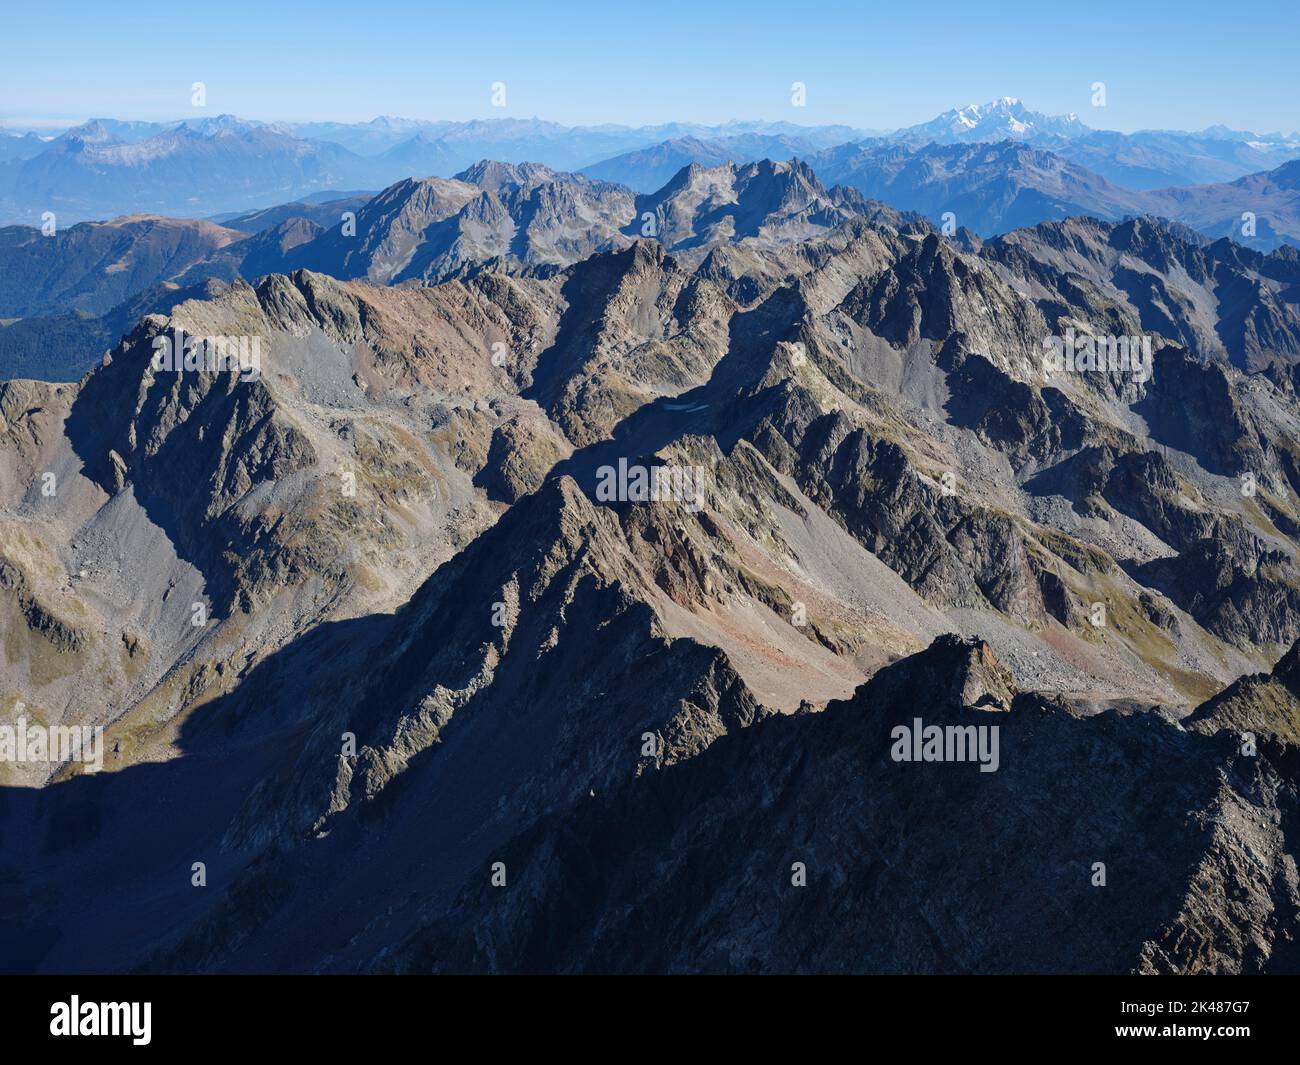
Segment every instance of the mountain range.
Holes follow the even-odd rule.
[[[684,166],[755,162],[764,158],[803,159],[834,183],[841,180],[818,161],[887,159],[894,148],[926,165],[962,165],[971,158],[957,149],[1008,141],[1027,152],[1020,166],[1051,184],[1045,175],[1067,170],[1072,182],[1091,187],[1097,209],[1141,201],[1143,210],[1222,229],[1228,220],[1200,204],[1207,198],[1233,209],[1263,195],[1256,244],[1264,249],[1297,238],[1293,227],[1263,217],[1293,202],[1274,187],[1238,189],[1234,183],[1300,158],[1300,135],[1260,134],[1217,127],[1198,132],[1144,131],[1128,134],[1089,129],[1077,115],[1048,117],[1009,97],[947,112],[928,122],[890,132],[773,122],[730,123],[711,127],[679,123],[645,127],[568,127],[531,118],[432,122],[384,117],[365,123],[260,123],[225,115],[165,124],[95,119],[47,141],[32,135],[0,134],[0,220],[36,224],[51,211],[62,225],[135,213],[211,218],[325,193],[385,187],[405,177],[450,177],[485,159],[575,171],[643,193],[656,191]],[[1228,191],[1184,187],[1228,185]]]
[[[1049,224],[990,255],[964,251],[926,229],[856,218],[798,241],[717,242],[693,269],[642,238],[536,277],[488,270],[431,284],[386,287],[304,271],[233,283],[144,318],[76,385],[15,381],[0,387],[6,714],[105,726],[105,771],[4,765],[5,966],[25,971],[947,971],[1295,971],[1297,893],[1286,873],[1296,807],[1300,399],[1293,364],[1251,376],[1161,336],[1147,384],[1043,370],[1040,336],[1088,321],[1140,334],[1144,311],[1102,286],[1131,255],[1188,254],[1159,225]],[[999,766],[898,763],[891,733],[916,718],[1001,729]],[[258,377],[157,372],[153,339],[176,331],[261,337]],[[600,470],[622,460],[706,470],[700,505],[598,500]],[[1047,899],[1068,902],[1046,938],[1014,931],[1043,925]]]
[[[537,166],[482,162],[451,179],[407,179],[377,194],[271,208],[213,223],[140,216],[74,226],[49,238],[27,227],[0,228],[0,318],[17,319],[0,331],[0,372],[68,379],[80,376],[150,300],[170,301],[213,278],[228,282],[303,269],[385,285],[432,283],[488,270],[541,277],[600,252],[623,249],[648,234],[687,264],[743,253],[741,285],[770,268],[758,253],[827,233],[854,220],[883,223],[905,231],[929,232],[940,207],[950,208],[962,224],[953,238],[977,255],[1007,257],[1033,242],[1035,263],[1080,279],[1133,309],[1145,324],[1179,340],[1197,355],[1255,369],[1275,358],[1291,360],[1298,350],[1296,254],[1285,246],[1267,254],[1138,213],[1143,204],[1114,199],[1117,190],[1081,182],[1070,167],[1035,149],[1006,143],[926,148],[923,160],[898,145],[872,153],[831,154],[817,162],[846,183],[827,187],[808,164],[770,162],[685,167],[656,192],[637,196],[622,186]],[[70,357],[52,364],[44,337],[51,328],[79,343],[58,347]],[[1137,217],[1092,230],[1070,218],[1119,219]],[[1043,237],[1082,245],[1072,252],[1042,244]],[[954,181],[971,187],[965,194],[953,191]],[[880,199],[913,208],[898,212]],[[1006,234],[987,242],[980,233]],[[1063,225],[1043,226],[1044,215]]]
[[[263,154],[276,195],[194,171],[176,185],[221,208],[190,218],[148,213],[0,233],[0,726],[102,728],[101,767],[75,757],[0,759],[0,970],[23,973],[1300,973],[1300,250],[1287,241],[1296,163],[1185,189],[1123,187],[1034,140],[1088,140],[1078,118],[1044,121],[1009,99],[949,113],[916,135],[827,137],[786,159],[689,154],[801,136],[788,128],[671,129],[589,165],[570,139],[568,167],[502,157],[371,184],[348,160],[429,150],[448,165],[474,136],[570,138],[541,125],[434,129],[394,120],[308,131],[219,120],[158,130],[98,123],[18,162],[76,203],[82,177],[122,196],[168,197],[169,168]],[[186,359],[184,338],[231,341],[256,360],[233,368]],[[1256,213],[1255,241],[1230,226],[1238,210]],[[667,175],[649,189],[624,180],[639,167]],[[619,156],[620,181],[596,172]]]
[[[1042,221],[1084,214],[1113,221],[1139,214],[1152,214],[1182,222],[1211,237],[1230,237],[1246,245],[1267,250],[1285,243],[1300,245],[1300,162],[1285,163],[1271,171],[1244,177],[1230,183],[1144,191],[1120,187],[1050,151],[1008,140],[994,143],[931,145],[914,150],[892,143],[851,145],[818,153],[808,160],[827,180],[852,186],[899,209],[919,211],[939,223],[949,211],[957,223],[986,236]]]
[[[566,127],[538,120],[507,119],[464,122],[418,122],[386,118],[355,126],[328,123],[270,124],[223,116],[172,123],[128,123],[106,119],[93,119],[46,142],[33,135],[0,135],[0,221],[31,221],[51,210],[64,225],[121,214],[144,213],[202,217],[241,212],[280,201],[333,190],[382,187],[409,175],[449,177],[486,158],[515,163],[538,162],[560,170],[576,169],[668,136],[751,138],[751,143],[775,144],[783,137],[802,150],[815,150],[868,132],[840,126],[798,127],[783,123],[733,123],[713,128],[678,124],[639,129]]]

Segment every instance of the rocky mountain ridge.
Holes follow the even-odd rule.
[[[2,719],[104,727],[105,766],[0,764],[0,899],[13,917],[0,942],[3,966],[20,971],[1108,971],[1297,971],[1295,660],[1300,644],[1300,401],[1291,350],[1290,258],[1214,243],[1152,219],[1047,223],[997,241],[940,232],[819,181],[802,163],[690,168],[653,198],[528,167],[484,166],[464,179],[396,185],[358,210],[357,253],[333,277],[309,268],[220,281],[136,322],[77,384],[0,384]],[[159,366],[158,339],[257,338],[255,372]],[[1052,363],[1044,354],[1068,335],[1149,338],[1142,369]],[[983,758],[902,760],[894,732],[918,720],[981,738]],[[660,498],[631,490],[631,469],[678,471]],[[472,237],[495,254],[444,272]],[[549,262],[560,232],[577,218],[583,241]]]

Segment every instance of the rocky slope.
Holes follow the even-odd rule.
[[[1036,288],[1044,269],[1052,275],[1051,287],[1074,284],[1090,287],[1094,300],[1120,303],[1137,316],[1142,327],[1177,341],[1203,361],[1230,361],[1242,369],[1259,370],[1276,360],[1295,361],[1300,355],[1300,261],[1291,249],[1281,248],[1266,255],[1223,239],[1211,242],[1190,231],[1146,216],[1116,224],[1081,218],[1016,231],[983,244],[982,257],[1002,263],[1022,283]]]

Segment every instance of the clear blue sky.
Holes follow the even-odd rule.
[[[1263,131],[1300,129],[1300,3],[1259,0],[1250,3],[1086,0],[1075,4],[1005,0],[979,4],[694,0],[519,3],[508,0],[337,3],[153,2],[14,3],[0,17],[0,119],[10,126],[33,116],[166,119],[191,116],[190,83],[206,82],[209,113],[270,120],[364,120],[383,113],[417,118],[532,117],[577,124],[759,118],[884,128],[921,122],[950,107],[1010,94],[1049,114],[1076,111],[1089,126],[1125,130],[1154,127],[1194,129],[1217,123]],[[490,107],[490,85],[506,82],[508,108]],[[1098,80],[1107,84],[1107,107],[1092,108],[1090,86]],[[790,84],[806,82],[808,107],[790,106]]]

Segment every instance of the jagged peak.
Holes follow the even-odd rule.
[[[1019,690],[1012,674],[997,658],[989,644],[979,637],[949,633],[937,637],[926,649],[883,668],[854,694],[853,701],[870,711],[879,707],[910,712],[919,706],[941,712],[963,709],[1009,711]]]
[[[454,179],[489,190],[495,191],[510,185],[525,187],[547,181],[553,181],[561,178],[586,182],[584,178],[558,172],[540,163],[527,162],[516,164],[487,159],[483,159],[455,175]]]

